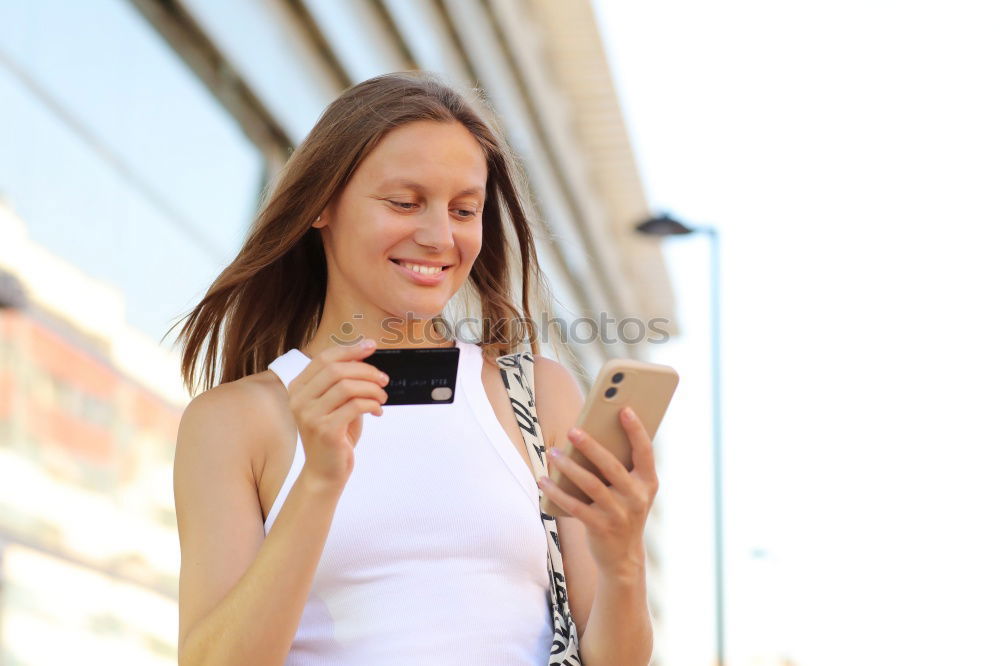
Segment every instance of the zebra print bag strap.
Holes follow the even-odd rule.
[[[540,510],[542,493],[539,489],[539,509],[541,520],[547,536],[549,584],[549,598],[553,619],[554,634],[548,662],[549,666],[584,666],[580,655],[578,632],[570,612],[567,589],[556,521],[554,517]],[[508,393],[528,454],[536,480],[547,473],[547,461],[534,399],[534,360],[530,351],[501,356],[497,360],[504,385]]]

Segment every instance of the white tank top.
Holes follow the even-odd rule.
[[[380,417],[363,413],[363,431],[355,450],[355,466],[339,500],[286,666],[342,665],[361,666],[504,664],[508,666],[547,665],[553,630],[548,600],[547,548],[533,475],[499,422],[481,381],[482,351],[478,345],[455,340],[460,352],[456,391],[452,405],[389,405]],[[293,462],[263,527],[268,534],[306,458],[298,436]],[[294,348],[268,365],[287,386],[311,360]]]

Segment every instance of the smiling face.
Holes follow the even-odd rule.
[[[408,123],[389,132],[362,162],[339,196],[313,225],[322,229],[327,256],[330,290],[327,298],[347,321],[357,312],[376,318],[391,316],[427,319],[437,316],[465,281],[481,249],[483,211],[488,171],[484,152],[473,135],[459,122],[418,121]]]

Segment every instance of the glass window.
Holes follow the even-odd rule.
[[[258,202],[264,167],[263,158],[211,94],[138,12],[124,0],[96,0],[82,4],[42,0],[29,3],[0,3],[0,127],[3,149],[0,153],[0,191],[35,240],[94,277],[106,280],[123,290],[128,322],[158,340],[176,316],[191,306],[238,249]]]

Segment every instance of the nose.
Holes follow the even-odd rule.
[[[437,252],[447,251],[455,245],[451,227],[451,223],[446,205],[442,209],[435,207],[429,207],[423,216],[421,215],[414,236],[414,241],[423,246],[432,248]]]

